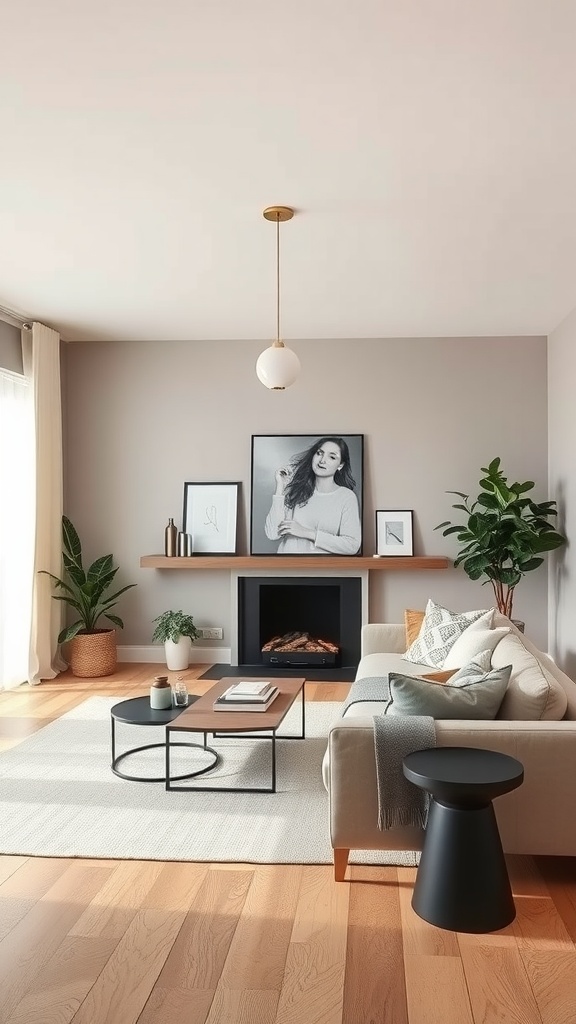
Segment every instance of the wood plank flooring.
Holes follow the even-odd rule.
[[[0,1024],[437,1024],[576,1024],[576,858],[508,857],[518,916],[510,927],[489,935],[460,935],[431,927],[413,913],[410,903],[415,871],[408,868],[351,867],[352,883],[335,883],[330,866],[213,864],[78,860],[0,856]],[[0,751],[8,749],[92,695],[127,697],[145,694],[157,668],[151,665],[123,665],[112,677],[81,681],[66,673],[40,686],[0,694]],[[306,688],[310,700],[341,700],[348,684],[310,684]],[[196,665],[185,674],[193,691],[203,693],[211,683],[197,679],[209,666]]]

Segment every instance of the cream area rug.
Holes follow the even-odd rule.
[[[212,742],[223,758],[220,766],[196,781],[203,785],[214,785],[214,793],[167,792],[163,784],[126,781],[115,776],[110,769],[110,708],[117,700],[95,696],[0,756],[0,854],[41,856],[265,863],[331,863],[328,799],[320,773],[330,725],[339,715],[340,705],[329,701],[306,704],[306,740],[277,741],[277,792],[273,794],[217,793],[217,785],[267,786],[270,778],[270,742],[219,737]],[[163,729],[116,724],[117,751],[163,740]],[[129,774],[145,776],[163,775],[164,764],[162,748],[125,758],[120,767]],[[414,853],[353,851],[351,863],[415,865]],[[207,764],[201,749],[181,748],[173,757],[173,775]],[[288,714],[278,734],[298,731],[300,711],[297,704]],[[181,738],[194,740],[198,737],[188,733]]]

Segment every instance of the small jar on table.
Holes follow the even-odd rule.
[[[169,677],[160,675],[155,677],[150,689],[150,705],[152,709],[159,710],[166,710],[172,708],[172,690],[167,678]]]

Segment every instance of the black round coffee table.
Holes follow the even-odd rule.
[[[455,931],[480,933],[494,931],[511,923],[516,913],[492,800],[521,786],[524,775],[523,766],[517,759],[496,751],[470,747],[438,747],[408,754],[402,763],[406,779],[430,793],[431,799],[425,837],[412,900],[412,907],[421,918],[437,926]]]
[[[140,777],[124,773],[117,767],[125,758],[141,751],[158,748],[166,749],[166,741],[133,747],[117,756],[116,751],[116,722],[139,726],[165,726],[173,721],[185,710],[185,706],[174,707],[164,710],[151,709],[149,696],[144,696],[125,700],[111,707],[111,769],[117,776],[128,781],[147,782],[166,782],[166,776],[152,777]],[[185,742],[171,743],[171,747],[194,747],[212,755],[210,762],[207,766],[179,776],[172,776],[171,780],[184,780],[202,775],[216,767],[220,762],[220,755],[211,747],[207,745],[207,734],[204,732],[204,743]],[[188,706],[200,698],[196,695],[188,694]]]

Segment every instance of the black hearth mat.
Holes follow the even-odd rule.
[[[225,664],[215,664],[198,678],[202,680],[210,680],[217,681],[223,677],[244,678],[249,677],[266,679],[277,677],[293,678],[304,677],[309,681],[320,682],[353,682],[356,675],[356,666],[350,666],[338,668],[315,669],[304,666],[300,668],[272,668],[268,666],[233,666]]]

